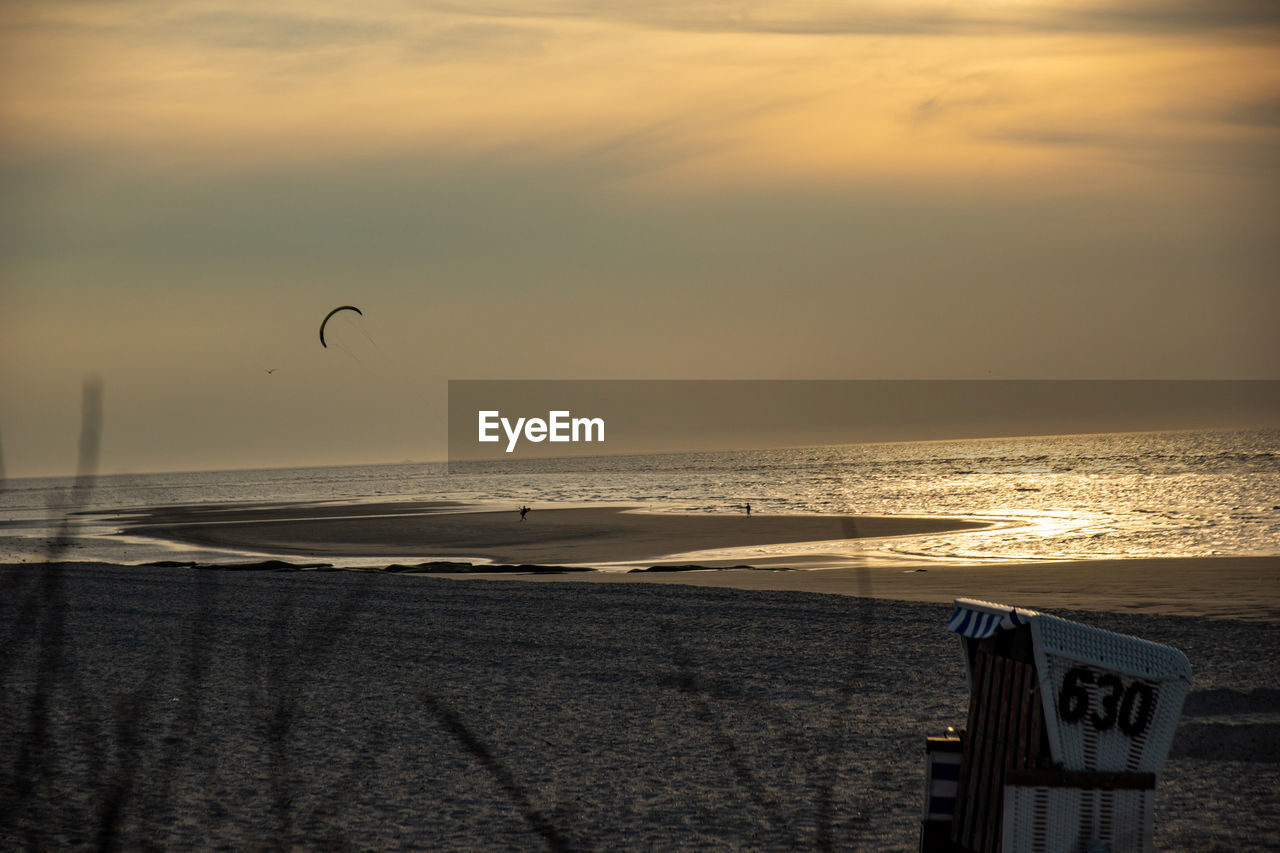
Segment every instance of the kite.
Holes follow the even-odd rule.
[[[327,344],[325,341],[325,327],[331,317],[338,312],[345,310],[349,310],[354,311],[358,314],[363,315],[359,308],[349,305],[345,305],[336,308],[329,312],[325,317],[320,326],[319,333],[320,341],[323,347],[327,348]]]

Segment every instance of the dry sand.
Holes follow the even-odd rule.
[[[1063,608],[1280,621],[1280,557],[1191,557],[960,565],[934,563],[882,565],[870,561],[865,566],[797,571],[724,570],[669,573],[622,574],[601,573],[571,577],[584,582],[640,582],[870,596],[886,599],[946,603],[965,596],[1043,610]],[[518,578],[533,581],[561,580],[567,576],[492,576],[488,578]],[[779,560],[780,565],[804,566],[796,560]]]
[[[0,847],[8,849],[597,849],[792,849],[915,850],[922,790],[922,738],[964,723],[967,693],[955,637],[945,629],[949,606],[840,596],[635,584],[465,582],[379,573],[198,571],[90,564],[0,567],[0,676]],[[1156,800],[1156,850],[1274,851],[1280,844],[1280,690],[1274,688],[1280,629],[1275,623],[1165,616],[1065,613],[1092,624],[1174,645],[1189,655],[1196,677]]]

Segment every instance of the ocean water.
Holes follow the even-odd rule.
[[[437,463],[101,476],[82,496],[64,558],[135,562],[169,557],[227,558],[241,553],[203,551],[121,536],[111,514],[160,505],[271,501],[365,501],[425,498],[480,502],[501,508],[623,504],[658,512],[734,513],[748,500],[754,512],[935,516],[990,520],[991,529],[929,536],[702,553],[700,557],[835,554],[871,560],[993,561],[1165,556],[1280,555],[1280,429],[1259,430],[1084,435],[875,444],[783,449],[581,458],[461,469]],[[0,493],[0,562],[45,560],[56,531],[73,507],[72,478],[9,479]]]

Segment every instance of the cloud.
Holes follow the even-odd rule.
[[[1227,138],[1199,133],[1192,129],[1139,129],[1112,127],[1072,127],[1045,125],[1009,127],[983,135],[991,141],[1038,147],[1090,152],[1096,157],[1164,171],[1209,172],[1275,179],[1280,173],[1280,159],[1275,156],[1276,142],[1272,138],[1238,137]]]
[[[804,35],[996,35],[1050,33],[1109,33],[1131,35],[1255,30],[1280,28],[1280,5],[1272,0],[1139,0],[1122,3],[1026,6],[1012,3],[984,11],[979,4],[898,3],[860,4],[855,9],[842,2],[798,4],[775,2],[625,2],[601,3],[578,0],[555,0],[534,5],[439,2],[431,5],[434,10],[462,15],[490,18],[604,20],[659,29],[698,32]]]
[[[459,22],[454,16],[412,13],[395,17],[382,17],[339,10],[328,12],[277,12],[233,7],[171,17],[158,25],[169,38],[180,38],[216,49],[233,49],[285,53],[373,47],[392,49],[409,61],[502,55],[507,56],[541,52],[545,32],[539,27],[514,25],[503,21],[467,20]]]
[[[586,145],[575,156],[576,163],[584,173],[607,183],[662,171],[699,158],[705,158],[742,144],[746,129],[753,121],[764,119],[800,105],[810,99],[804,96],[762,98],[722,93],[719,97],[707,96],[673,114],[618,131],[600,142]]]
[[[217,47],[290,52],[323,48],[352,46],[391,40],[398,34],[394,22],[361,17],[314,15],[246,10],[234,7],[169,18],[160,25],[166,32]]]
[[[409,61],[432,59],[444,61],[500,56],[508,61],[515,57],[537,56],[546,53],[548,36],[544,29],[536,26],[517,26],[502,22],[477,21],[473,22],[439,24],[420,34],[401,40],[401,46]]]
[[[1059,13],[1063,28],[1083,32],[1112,32],[1129,34],[1160,33],[1204,33],[1222,30],[1253,31],[1280,28],[1280,4],[1272,0],[1178,0],[1171,2],[1149,1],[1099,5],[1095,7]]]
[[[933,77],[931,83],[933,94],[916,102],[909,112],[908,120],[914,124],[926,124],[950,119],[959,113],[1001,108],[1012,103],[1016,98],[1006,74],[989,71],[969,71],[956,74],[939,73]]]
[[[291,51],[371,44],[422,45],[424,33],[438,32],[437,43],[459,45],[509,44],[512,38],[525,39],[555,24],[608,25],[693,33],[828,36],[1006,36],[1048,34],[1071,34],[1148,36],[1232,34],[1251,39],[1269,39],[1280,26],[1280,4],[1272,0],[1131,0],[1077,4],[959,4],[932,2],[812,3],[651,0],[640,4],[624,0],[542,0],[538,2],[462,2],[392,3],[374,8],[350,2],[274,3],[253,9],[223,0],[205,0],[176,7],[154,0],[74,1],[7,11],[4,22],[12,34],[81,30],[164,34],[222,48]],[[445,24],[450,18],[468,21],[460,29]]]
[[[419,60],[426,57],[524,52],[544,34],[539,27],[515,25],[505,20],[435,13],[428,8],[408,6],[377,11],[350,3],[319,3],[304,5],[277,2],[254,7],[215,0],[174,5],[148,1],[87,3],[71,1],[48,7],[33,7],[5,15],[5,35],[11,45],[56,44],[58,39],[76,39],[79,50],[88,45],[119,45],[152,53],[167,47],[197,48],[212,54],[238,52],[285,56],[373,47],[402,52]]]
[[[1222,110],[1219,115],[1222,120],[1242,125],[1263,128],[1280,128],[1280,95],[1270,95],[1258,98],[1242,100]]]
[[[305,9],[292,10],[285,3],[248,12],[243,6],[218,2],[188,3],[176,8],[171,4],[140,0],[133,2],[79,2],[73,1],[10,11],[5,24],[22,38],[58,35],[93,35],[143,41],[158,37],[177,38],[223,47],[294,51],[300,49],[353,44],[385,39],[397,33],[396,21],[338,9],[330,13]]]

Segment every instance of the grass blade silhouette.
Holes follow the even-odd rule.
[[[525,821],[545,842],[549,850],[559,853],[573,849],[569,842],[554,825],[540,813],[511,773],[459,716],[429,691],[424,688],[420,694],[423,703],[445,729],[481,766],[518,810]]]

